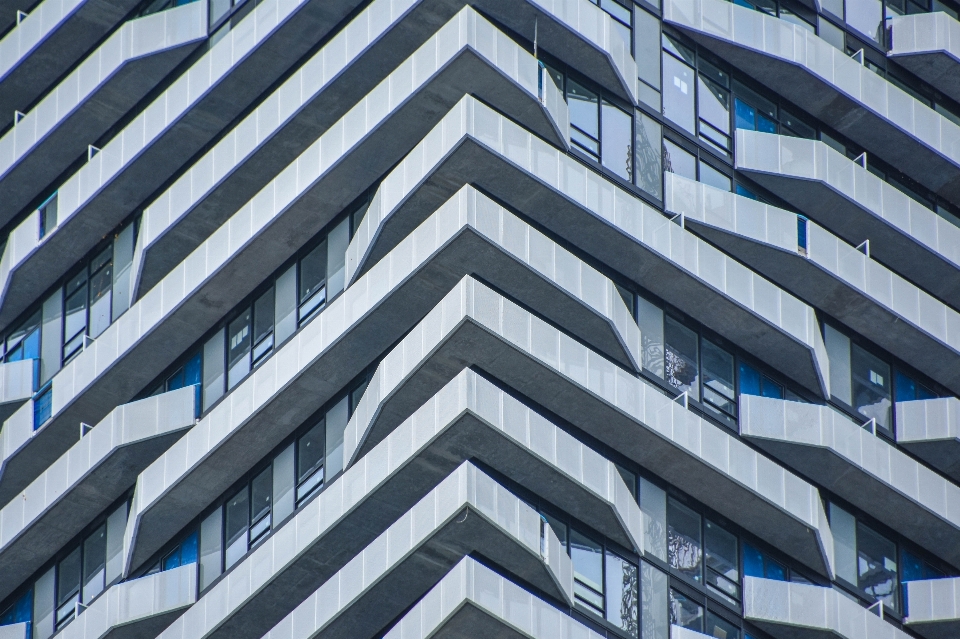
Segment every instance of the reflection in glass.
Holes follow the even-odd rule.
[[[321,420],[317,425],[312,428],[299,439],[297,445],[297,502],[299,503],[310,495],[323,484],[324,474],[323,470],[325,433],[325,420]]]
[[[670,55],[663,55],[663,75],[664,79],[663,94],[663,114],[668,119],[689,132],[695,134],[694,72],[692,68]]]
[[[667,315],[665,319],[665,380],[682,393],[686,391],[691,399],[699,400],[699,372],[697,334]]]
[[[877,43],[882,42],[883,11],[881,0],[845,0],[845,16],[847,24]]]
[[[667,515],[668,523],[668,561],[670,566],[696,582],[701,582],[702,547],[701,536],[701,516],[672,499],[668,499]]]
[[[669,607],[671,624],[699,632],[703,632],[703,608],[697,602],[673,589],[670,589],[669,593],[670,597]]]
[[[599,614],[603,615],[603,552],[601,546],[575,530],[570,529],[570,551],[574,572],[574,592],[577,599]]]
[[[706,580],[708,587],[727,599],[733,602],[740,599],[739,578],[739,563],[737,538],[713,522],[705,521],[705,548]]]
[[[649,194],[658,199],[662,199],[662,153],[661,149],[662,127],[657,121],[639,111],[636,123],[636,182],[639,187]]]
[[[673,173],[692,180],[697,180],[696,164],[697,160],[694,156],[677,145],[670,141],[665,139],[663,142],[663,159],[664,171]]]
[[[739,389],[741,394],[759,396],[780,399],[784,399],[784,391],[783,387],[766,376],[761,374],[754,368],[748,364],[741,362],[739,366]]]
[[[602,103],[602,116],[601,120],[602,128],[601,146],[602,154],[602,164],[607,168],[626,180],[632,181],[633,168],[632,125],[631,117],[627,113],[605,100]]]
[[[729,91],[715,83],[706,79],[701,71],[698,80],[698,94],[699,116],[701,121],[700,136],[723,150],[730,150],[730,118]]]
[[[740,631],[737,627],[712,612],[708,612],[706,616],[706,634],[717,639],[739,639]]]
[[[567,94],[571,128],[571,140],[583,149],[595,156],[599,156],[600,152],[599,143],[600,132],[599,121],[599,98],[597,94],[588,90],[574,81],[568,79],[567,86]]]
[[[228,390],[237,385],[250,371],[251,364],[249,355],[251,342],[250,329],[251,312],[248,308],[229,324],[228,331]]]
[[[639,587],[637,567],[616,555],[608,551],[606,557],[605,581],[606,585],[606,616],[607,620],[633,637],[638,636],[638,591]]]
[[[641,607],[642,639],[667,639],[669,631],[668,575],[645,561],[641,561]]]
[[[248,490],[246,486],[226,504],[225,533],[226,542],[225,567],[227,570],[236,563],[247,551],[247,534],[249,523],[249,499]]]
[[[736,398],[734,388],[734,359],[732,355],[704,338],[702,345],[703,398],[706,403],[732,416],[736,416]]]
[[[876,600],[882,600],[884,604],[893,610],[898,611],[896,545],[858,521],[857,526],[857,544],[858,584],[861,589]]]
[[[851,344],[851,366],[854,407],[867,419],[875,419],[877,428],[890,433],[892,432],[891,370],[889,365],[856,345]]]
[[[83,583],[82,602],[89,602],[105,588],[106,549],[106,526],[105,523],[84,540],[83,557]]]

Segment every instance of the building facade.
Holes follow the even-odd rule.
[[[0,421],[0,639],[292,639],[563,638],[576,639],[941,639],[960,635],[960,5],[938,0],[0,0]]]

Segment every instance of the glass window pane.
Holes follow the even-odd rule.
[[[34,639],[45,639],[51,636],[54,631],[55,589],[55,569],[52,567],[38,579],[34,588],[35,592],[34,601],[33,619]]]
[[[79,599],[81,575],[81,548],[78,547],[59,563],[57,573],[57,593],[55,622],[57,626],[73,617],[76,603]]]
[[[699,181],[710,186],[726,191],[732,191],[732,182],[731,178],[704,162],[699,162],[700,172]]]
[[[304,320],[325,301],[325,290],[327,254],[327,244],[325,240],[301,259],[300,265],[299,302],[301,306],[300,321]]]
[[[643,521],[644,544],[646,551],[663,561],[667,561],[667,520],[666,493],[658,486],[641,477],[639,481],[640,495],[640,505]]]
[[[731,623],[709,611],[706,616],[706,635],[720,639],[739,639],[740,635],[740,630]]]
[[[678,58],[686,62],[691,66],[696,66],[696,58],[694,51],[679,42],[670,36],[664,34],[662,37],[662,45],[664,50],[669,52]]]
[[[6,346],[6,361],[17,361],[39,357],[40,341],[39,343],[40,333],[41,313],[37,312],[32,315],[7,337]]]
[[[649,194],[658,199],[662,199],[662,127],[658,122],[641,112],[637,112],[636,129],[636,182],[639,187]]]
[[[85,539],[83,550],[83,585],[82,602],[88,603],[105,588],[105,580],[107,533],[105,523]]]
[[[744,576],[761,578],[765,577],[764,562],[763,554],[756,548],[745,541],[743,547],[744,558],[743,563]]]
[[[198,532],[194,532],[181,543],[180,552],[180,561],[181,565],[189,565],[198,561]]]
[[[82,336],[85,332],[87,319],[86,308],[87,297],[86,284],[83,284],[80,288],[70,295],[65,301],[64,360],[79,351],[82,346]]]
[[[857,521],[858,583],[860,588],[876,600],[882,600],[884,604],[894,610],[898,610],[896,545],[892,542],[861,523]]]
[[[203,409],[207,410],[223,395],[225,377],[224,372],[225,342],[222,328],[205,343],[203,353]]]
[[[106,261],[101,265],[100,269],[92,274],[90,280],[90,337],[98,337],[111,323],[112,303],[112,285],[113,281],[112,264],[112,249],[108,249]]]
[[[808,139],[816,139],[816,130],[804,123],[794,116],[782,110],[781,114],[782,132],[786,135]]]
[[[739,598],[739,569],[738,545],[736,537],[713,522],[705,521],[705,562],[708,568],[717,576],[723,577],[726,581],[712,578],[708,579],[709,583],[731,597]]]
[[[660,89],[660,22],[658,18],[638,7],[635,11],[635,58],[637,62],[639,78],[655,89]]]
[[[245,486],[232,498],[226,504],[225,532],[226,546],[225,567],[228,569],[238,561],[247,551],[247,533],[249,525],[249,497],[248,488]]]
[[[875,42],[882,43],[882,30],[883,18],[882,3],[878,0],[845,0],[846,22],[852,27]]]
[[[271,528],[271,505],[273,484],[272,477],[272,468],[268,466],[265,470],[255,477],[251,483],[251,510],[250,516],[251,525],[250,540],[251,546],[262,538]]]
[[[703,608],[695,601],[671,588],[669,592],[670,598],[669,606],[670,608],[670,619],[672,624],[699,632],[703,632]]]
[[[699,117],[724,134],[730,135],[729,92],[717,84],[704,78],[702,70],[698,80],[698,95]]]
[[[693,180],[697,179],[696,165],[697,161],[694,156],[677,145],[670,141],[665,139],[663,142],[663,149],[664,156],[663,161],[664,167],[664,171],[674,173],[683,177]]]
[[[276,295],[275,318],[276,326],[274,340],[277,345],[281,344],[296,331],[297,323],[297,307],[296,264],[278,277],[276,284]]]
[[[295,495],[294,491],[296,483],[295,468],[295,444],[291,444],[280,453],[273,461],[273,502],[272,502],[274,525],[278,524],[286,519],[295,509]]]
[[[701,533],[701,516],[672,499],[668,499],[667,510],[668,532],[668,563],[682,574],[697,582],[701,581],[702,548]]]
[[[687,392],[691,398],[699,400],[699,369],[697,339],[697,334],[667,315],[665,319],[665,380],[682,393]]]
[[[333,477],[343,469],[345,461],[343,457],[344,432],[349,420],[349,397],[345,397],[329,410],[325,418],[326,422],[326,452],[325,471],[328,478]]]
[[[897,402],[915,400],[917,395],[917,385],[914,380],[897,369],[895,372],[895,398]]]
[[[668,639],[669,632],[668,575],[643,560],[641,564],[642,612],[641,616],[642,630],[642,639]]]
[[[218,508],[201,523],[200,538],[200,573],[199,578],[201,591],[205,590],[222,573],[222,510]]]
[[[851,350],[851,366],[854,406],[860,414],[869,419],[876,419],[877,428],[892,433],[891,370],[889,364],[853,344]]]
[[[334,297],[345,288],[345,266],[346,252],[350,237],[350,221],[349,217],[339,223],[330,233],[328,237],[328,262],[327,266],[328,280],[326,295],[328,299]]]
[[[830,526],[834,539],[834,559],[836,575],[852,585],[856,584],[858,580],[857,555],[856,522],[854,517],[833,503],[829,503],[829,516]]]
[[[323,471],[325,432],[325,421],[321,420],[317,425],[312,428],[297,441],[297,501],[302,500],[318,487],[322,485],[324,475]]]
[[[32,614],[33,591],[30,590],[25,593],[15,602],[2,613],[0,613],[0,626],[9,625],[26,622],[29,623],[32,619]]]
[[[707,340],[703,340],[702,344],[704,400],[725,412],[731,415],[736,415],[736,398],[734,390],[734,356]]]
[[[111,584],[121,576],[123,568],[123,539],[126,526],[128,505],[124,503],[112,513],[108,517],[106,525],[107,531],[106,560],[106,570],[105,581],[107,585]]]
[[[275,303],[275,294],[272,286],[269,290],[257,299],[254,305],[254,327],[253,340],[254,344],[258,344],[267,336],[272,333],[274,325]]]
[[[739,390],[740,394],[759,396],[761,383],[759,372],[751,366],[742,362],[739,365]]]
[[[752,106],[739,98],[735,98],[735,128],[747,130],[756,130],[756,109]]]
[[[228,390],[236,386],[250,371],[250,348],[251,344],[250,329],[251,311],[248,309],[228,325]]]
[[[602,135],[601,142],[602,164],[616,174],[628,181],[632,181],[632,146],[631,142],[633,137],[631,117],[625,112],[607,101],[602,102]]]
[[[637,567],[616,555],[607,551],[606,556],[605,577],[606,619],[614,625],[634,637],[638,636],[639,576]]]
[[[830,394],[848,405],[852,405],[851,384],[851,375],[850,342],[849,338],[826,323],[824,329],[824,340],[830,366]]]
[[[578,599],[592,607],[602,614],[603,608],[603,551],[600,545],[574,530],[570,530],[570,552],[573,565],[575,581],[575,593]]]
[[[665,117],[692,134],[696,133],[695,122],[694,85],[694,70],[670,55],[663,55],[663,74],[664,78],[663,95],[663,113]]]
[[[568,79],[567,86],[567,94],[570,118],[570,123],[583,133],[594,139],[599,139],[599,100],[597,94],[585,88],[577,82]]]

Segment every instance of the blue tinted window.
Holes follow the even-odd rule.
[[[761,132],[777,134],[777,126],[775,122],[767,118],[762,115],[758,115],[757,130]]]
[[[784,398],[783,387],[777,383],[764,376],[762,380],[761,396],[769,398],[782,399]]]
[[[763,555],[755,548],[748,543],[744,543],[743,548],[743,568],[745,576],[764,578],[765,575],[763,563]]]
[[[748,104],[737,98],[735,101],[735,125],[737,129],[756,130],[756,110]]]
[[[748,198],[754,200],[758,200],[758,197],[752,192],[743,186],[737,183],[736,188],[736,194],[740,196]]]
[[[34,591],[30,590],[22,596],[11,606],[0,615],[0,626],[10,625],[24,622],[28,622],[27,635],[29,637],[29,623],[31,620],[33,592]]]
[[[185,565],[198,562],[198,533],[194,531],[181,545],[181,565]]]
[[[761,384],[760,379],[760,374],[752,367],[745,363],[741,362],[739,368],[739,388],[741,394],[752,395],[757,396],[761,394],[760,389]]]
[[[36,397],[34,403],[34,430],[38,429],[52,417],[52,387],[49,387]]]

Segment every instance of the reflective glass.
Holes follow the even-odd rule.
[[[734,390],[734,359],[731,354],[707,340],[702,341],[702,361],[704,396],[704,400],[730,415],[736,415],[736,398]]]
[[[636,184],[647,193],[658,199],[662,199],[662,127],[657,121],[641,112],[637,112],[636,127]]]
[[[663,74],[664,78],[663,95],[663,113],[665,117],[692,134],[696,133],[695,121],[694,82],[694,72],[692,68],[670,55],[663,55]]]
[[[570,530],[570,551],[575,577],[574,591],[576,596],[582,602],[595,609],[601,615],[603,611],[603,551],[601,545],[574,530]]]
[[[225,507],[225,529],[226,547],[225,566],[228,569],[238,561],[247,552],[247,534],[249,523],[249,499],[248,488],[245,486],[231,499],[227,503]]]
[[[730,622],[713,613],[708,611],[706,618],[706,634],[717,639],[739,639],[740,635],[740,630]]]
[[[668,499],[667,513],[668,529],[668,561],[670,566],[696,582],[701,582],[702,549],[701,532],[701,516],[672,499]]]
[[[104,524],[85,539],[83,549],[83,586],[82,601],[88,603],[105,588],[106,551],[107,539],[106,525]]]
[[[713,522],[705,521],[705,563],[707,567],[707,584],[724,595],[738,600],[740,596],[739,589],[739,563],[737,538]]]
[[[852,27],[875,42],[882,43],[882,30],[883,18],[882,3],[878,0],[845,0],[846,22]]]
[[[717,84],[703,77],[702,70],[698,80],[698,91],[699,117],[711,125],[720,132],[729,135],[730,131],[729,98],[729,92]]]
[[[571,130],[571,139],[586,150],[597,156],[600,152],[598,140],[600,136],[599,123],[599,99],[596,93],[590,91],[574,81],[568,79],[567,86],[567,94],[570,118],[570,123],[575,128]]]
[[[883,601],[885,606],[898,611],[896,545],[890,541],[858,521],[857,528],[858,586],[874,599]]]
[[[271,529],[271,505],[273,484],[272,477],[272,468],[268,467],[254,478],[251,484],[251,524],[250,541],[251,545],[256,543]]]
[[[891,369],[889,364],[869,353],[855,344],[851,344],[851,366],[854,407],[867,419],[876,419],[877,428],[892,433]]]
[[[308,496],[311,492],[322,484],[324,475],[323,470],[325,434],[325,420],[321,421],[301,437],[297,443],[297,501],[301,500]]]
[[[620,557],[608,551],[606,555],[605,577],[606,587],[605,591],[606,601],[606,620],[635,638],[638,634],[639,582],[638,568]]]
[[[641,639],[667,639],[669,634],[668,575],[645,561],[641,561],[641,600],[642,612],[641,616],[642,632]]]
[[[250,357],[251,340],[250,329],[251,312],[248,308],[229,324],[227,333],[228,339],[228,390],[236,386],[250,371],[251,366]]]
[[[639,8],[635,12],[635,55],[640,79],[655,89],[659,89],[660,85],[660,22],[658,18]]]
[[[697,602],[683,594],[673,589],[670,589],[670,619],[672,624],[698,632],[703,632],[703,608]]]
[[[663,142],[664,164],[664,171],[673,173],[692,180],[697,180],[697,175],[696,166],[697,160],[694,156],[677,145],[670,141],[665,139]]]
[[[710,186],[726,191],[732,191],[732,181],[730,177],[722,173],[708,164],[701,161],[699,164],[699,181]]]
[[[632,125],[631,117],[624,111],[612,104],[604,100],[602,104],[602,131],[601,142],[602,164],[616,174],[628,181],[632,181],[633,168]]]
[[[699,364],[697,340],[697,334],[667,315],[665,319],[665,380],[681,392],[687,392],[689,397],[699,400]]]
[[[300,320],[303,321],[325,302],[325,292],[324,288],[326,279],[327,251],[327,244],[325,240],[301,259],[300,264],[299,301],[301,306],[300,311]]]

